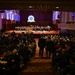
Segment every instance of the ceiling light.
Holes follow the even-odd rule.
[[[29,6],[29,8],[32,8],[32,6]]]
[[[55,7],[58,8],[60,7]]]

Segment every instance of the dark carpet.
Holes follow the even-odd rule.
[[[37,45],[35,57],[31,59],[31,60],[28,66],[27,65],[27,69],[26,67],[21,73],[20,71],[19,75],[55,75],[54,71],[53,70],[51,63],[52,63],[52,55],[51,58],[46,58],[46,53],[44,49],[44,54],[43,58],[39,57],[38,53],[39,55],[38,51],[39,53],[39,49]],[[38,40],[36,38],[36,44]]]

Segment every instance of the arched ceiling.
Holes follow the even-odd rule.
[[[16,9],[21,10],[42,10],[55,11],[70,11],[75,12],[75,1],[73,0],[74,1],[70,0],[72,1],[66,0],[26,0],[28,1],[24,0],[7,0],[3,1],[3,0],[2,1],[0,0],[0,10],[7,10],[14,9],[18,10]],[[55,8],[58,7],[60,8]]]

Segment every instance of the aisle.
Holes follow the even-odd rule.
[[[51,65],[52,59],[50,58],[51,59],[46,58],[45,51],[44,49],[44,57],[42,58],[38,56],[39,49],[37,44],[36,50],[36,54],[35,57],[31,60],[27,68],[26,68],[18,75],[54,75],[53,72],[52,66]],[[38,39],[36,39],[36,42],[38,42]]]

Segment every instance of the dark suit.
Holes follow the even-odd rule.
[[[61,75],[65,75],[70,74],[71,75],[75,75],[75,64],[71,64],[71,65],[66,66]]]
[[[39,37],[38,45],[40,49],[39,52],[39,56],[43,57],[43,54],[44,48],[46,44],[46,40],[42,37],[40,39]]]
[[[52,51],[53,49],[54,51],[53,47],[54,49],[54,42],[52,40],[48,39],[46,42],[46,56],[49,57],[50,57],[50,55]],[[49,53],[49,54],[48,55],[48,53]]]

